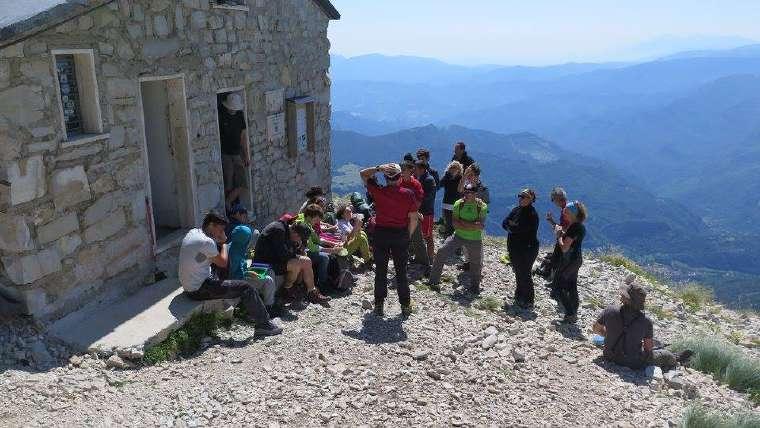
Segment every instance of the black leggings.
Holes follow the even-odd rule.
[[[567,316],[577,315],[579,304],[579,298],[577,286],[577,271],[575,276],[570,278],[556,279],[555,277],[554,288],[552,292],[552,297],[556,298],[564,307]]]
[[[531,248],[514,248],[509,250],[510,259],[516,280],[515,300],[519,303],[533,305],[535,298],[534,285],[532,275],[532,268],[538,254],[538,246]]]

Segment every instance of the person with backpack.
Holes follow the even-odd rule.
[[[467,184],[464,189],[464,197],[455,203],[452,215],[455,231],[444,243],[436,255],[431,272],[429,282],[430,288],[436,291],[440,291],[440,281],[444,264],[455,254],[457,249],[463,247],[467,249],[468,261],[470,265],[469,271],[471,279],[469,291],[477,296],[480,292],[480,284],[482,269],[483,247],[483,232],[485,225],[485,220],[488,213],[488,205],[477,197],[477,187],[473,184]]]
[[[423,222],[423,214],[418,211],[418,224],[411,237],[409,250],[413,258],[414,264],[422,266],[426,275],[429,271],[431,262],[425,243],[422,230]],[[408,189],[412,191],[414,195],[419,208],[421,208],[425,198],[425,191],[421,182],[415,177],[415,167],[414,163],[406,162],[401,165],[401,181],[400,186]]]
[[[532,267],[537,257],[539,249],[538,233],[539,223],[539,217],[533,205],[536,199],[536,195],[534,191],[528,188],[521,191],[518,195],[518,206],[514,208],[504,220],[502,226],[508,233],[507,246],[512,267],[516,280],[515,305],[525,308],[533,308],[535,296],[532,274]]]
[[[664,349],[654,349],[654,339],[653,322],[644,312],[647,293],[645,289],[635,282],[631,282],[620,289],[620,305],[607,307],[598,317],[593,327],[593,331],[604,338],[604,346],[603,355],[605,359],[619,365],[638,370],[651,365],[662,367],[663,371],[668,371],[676,367],[678,363],[685,363],[694,352],[687,349],[676,355]]]
[[[587,217],[587,211],[585,205],[579,201],[575,201],[566,206],[568,225],[566,230],[559,224],[555,226],[555,232],[557,247],[560,252],[559,260],[556,265],[552,286],[551,297],[563,305],[565,312],[563,322],[571,324],[577,322],[577,313],[579,306],[579,298],[577,286],[579,270],[583,263],[582,244],[586,234],[586,229],[583,223]]]
[[[428,262],[430,263],[434,257],[435,251],[435,246],[433,234],[434,216],[434,210],[436,194],[436,183],[434,178],[429,172],[428,165],[425,161],[419,160],[415,164],[415,171],[416,177],[421,184],[423,188],[424,195],[420,205],[420,213],[422,214],[421,233],[427,249]]]

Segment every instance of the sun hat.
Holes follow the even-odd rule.
[[[244,109],[242,97],[236,93],[232,93],[227,95],[227,96],[223,102],[223,104],[228,110],[236,112]]]
[[[626,298],[629,302],[630,306],[638,310],[643,310],[645,307],[645,302],[647,294],[646,290],[642,286],[635,282],[625,285],[620,289],[620,293],[622,297]]]
[[[384,171],[384,175],[387,180],[394,181],[398,179],[401,173],[401,169],[400,165],[396,163],[391,163],[393,164],[388,164],[387,169],[388,170]]]

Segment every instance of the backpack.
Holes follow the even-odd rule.
[[[622,311],[621,309],[620,314],[621,323],[623,326],[621,333],[611,348],[612,355],[617,356],[618,354],[617,349],[620,344],[624,339],[627,335],[628,329],[639,319],[644,315],[640,310],[627,325],[623,317]],[[625,348],[623,345],[623,351],[620,355],[624,358],[629,357],[625,353]]]

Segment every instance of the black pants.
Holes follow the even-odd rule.
[[[532,275],[532,267],[538,255],[538,247],[519,248],[517,247],[509,249],[509,253],[513,271],[515,275],[516,281],[515,299],[518,303],[530,305],[534,304],[535,297],[534,286]]]
[[[453,211],[444,209],[443,211],[444,227],[445,228],[444,233],[444,237],[448,237],[454,233],[453,220]]]
[[[223,281],[215,278],[208,278],[203,283],[199,289],[193,292],[186,292],[189,298],[198,301],[240,298],[243,306],[247,312],[250,319],[254,321],[257,327],[265,327],[269,326],[269,315],[264,304],[255,288],[250,283],[240,280],[227,280]]]
[[[405,228],[388,228],[377,226],[374,232],[373,252],[376,264],[375,277],[375,285],[374,294],[376,302],[383,301],[387,296],[387,276],[389,259],[392,257],[396,274],[397,291],[401,305],[409,305],[411,301],[407,273],[409,239],[408,230]]]
[[[576,315],[579,307],[579,298],[577,286],[577,271],[574,276],[568,277],[564,277],[555,278],[552,293],[552,297],[556,298],[565,308],[566,315],[571,316]]]

